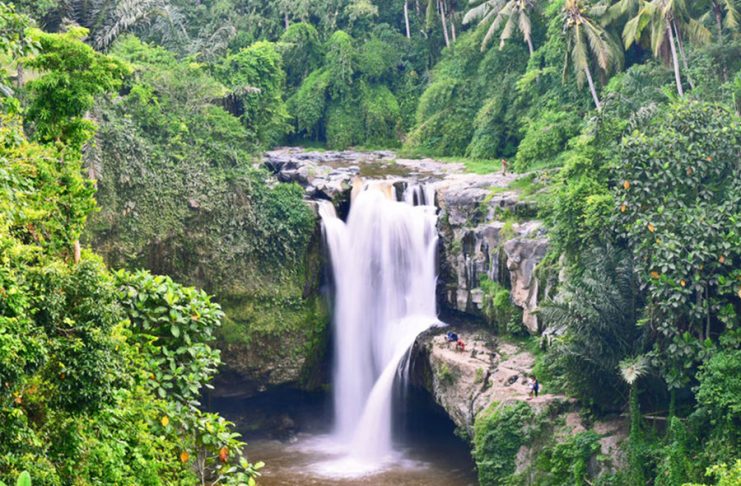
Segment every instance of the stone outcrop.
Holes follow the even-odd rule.
[[[416,341],[412,354],[414,364],[412,378],[413,383],[428,390],[439,405],[443,407],[456,425],[473,437],[473,427],[476,417],[494,402],[501,403],[519,401],[526,401],[537,410],[542,410],[551,405],[571,403],[565,396],[551,393],[544,387],[538,397],[529,397],[528,379],[532,376],[535,359],[531,353],[511,343],[500,341],[497,337],[482,329],[455,327],[455,331],[465,343],[465,351],[458,351],[452,343],[448,343],[445,334],[450,328],[434,329],[422,334]]]
[[[523,444],[516,456],[516,472],[528,476],[533,473],[533,467],[544,446],[561,442],[578,433],[590,430],[598,435],[599,454],[603,459],[598,462],[596,454],[589,465],[589,476],[595,478],[604,472],[613,472],[625,466],[625,457],[621,446],[627,437],[628,425],[624,417],[587,423],[580,413],[575,401],[557,393],[552,393],[548,383],[541,383],[539,397],[531,397],[528,379],[532,376],[535,359],[532,353],[514,343],[502,341],[496,336],[481,328],[456,326],[452,328],[465,343],[465,351],[457,351],[453,344],[448,343],[445,335],[450,327],[432,329],[419,336],[413,348],[410,379],[412,384],[426,389],[456,425],[473,440],[475,435],[474,423],[491,408],[525,402],[533,411],[536,416],[548,417],[548,428],[534,441]],[[527,484],[539,484],[536,477]]]

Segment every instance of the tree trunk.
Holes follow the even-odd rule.
[[[532,40],[529,36],[526,40],[528,46],[529,52],[529,56],[532,57],[534,51],[533,47]]]
[[[450,12],[449,13],[450,27],[451,29],[452,41],[454,44],[457,39],[457,35],[456,31],[454,14],[455,14],[454,10]]]
[[[445,43],[446,47],[450,47],[450,39],[448,34],[447,23],[443,4],[443,0],[438,0],[438,8],[441,20]]]
[[[17,65],[17,69],[16,84],[18,88],[22,87],[24,83],[24,67],[22,63],[18,61]]]
[[[406,36],[409,40],[411,37],[410,30],[410,26],[408,8],[408,0],[405,0],[404,5],[404,15],[406,32]]]
[[[722,10],[720,5],[717,0],[713,0],[712,5],[718,31],[718,44],[721,48],[723,45],[723,25]],[[726,82],[728,81],[728,74],[727,63],[724,59],[722,63],[722,73],[723,81]]]
[[[640,410],[638,398],[638,391],[637,382],[633,382],[630,386],[629,402],[630,416],[630,438],[634,440],[638,437],[640,430]]]
[[[712,8],[715,16],[716,24],[718,29],[718,33],[719,43],[721,42],[723,34],[722,10],[720,5],[717,0],[713,0],[712,4]]]
[[[669,39],[671,52],[676,84],[678,93],[680,96],[684,96],[684,91],[682,85],[680,70],[676,47],[674,39],[674,36],[671,24],[667,25],[667,31]]]
[[[706,319],[705,338],[710,340],[711,324],[711,303],[709,297],[709,282],[705,287],[705,300],[707,308],[706,311]]]
[[[284,13],[284,28],[287,30],[289,27],[289,21],[288,14],[286,13]]]
[[[596,90],[591,73],[588,67],[585,67],[585,71],[592,96],[597,109],[597,110],[601,110],[601,104],[598,96]]]
[[[689,69],[685,51],[683,41],[677,25],[675,19],[672,22],[677,40],[678,45],[680,54],[683,64],[691,89],[694,89],[694,84],[689,73]]]

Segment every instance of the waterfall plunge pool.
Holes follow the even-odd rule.
[[[397,388],[394,399],[394,451],[388,460],[371,464],[355,463],[347,458],[347,450],[332,438],[332,399],[328,394],[304,392],[285,388],[265,393],[249,399],[227,398],[214,399],[210,407],[236,423],[248,444],[244,452],[251,461],[262,461],[266,463],[258,484],[262,486],[353,486],[357,485],[394,486],[473,486],[478,484],[468,444],[455,435],[455,426],[425,391],[411,387],[402,392]]]

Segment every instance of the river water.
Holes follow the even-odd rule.
[[[435,405],[423,390],[406,390],[402,398],[397,388],[394,401],[394,455],[376,471],[368,471],[364,463],[362,475],[353,475],[352,463],[342,463],[348,451],[337,444],[332,435],[332,396],[320,393],[310,394],[290,390],[271,393],[252,399],[220,399],[211,405],[235,423],[248,444],[244,452],[251,462],[264,461],[266,465],[258,482],[259,486],[302,486],[315,485],[338,486],[370,485],[379,486],[474,486],[478,483],[468,444],[454,435],[454,425],[440,408]]]

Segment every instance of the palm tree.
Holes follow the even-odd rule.
[[[648,359],[643,355],[638,356],[626,359],[620,362],[619,367],[620,373],[623,379],[630,387],[630,396],[629,403],[631,424],[630,433],[631,439],[637,436],[640,424],[640,410],[638,400],[638,396],[637,381],[648,372]]]
[[[734,31],[739,29],[739,19],[741,15],[736,7],[734,0],[711,0],[708,12],[700,18],[702,23],[706,23],[709,17],[713,15],[716,23],[718,44],[722,46],[724,39],[724,30]],[[722,73],[724,81],[728,81],[728,73],[727,62],[723,62],[723,66]]]
[[[564,76],[570,63],[572,64],[577,77],[577,82],[581,87],[585,78],[588,82],[590,90],[597,109],[601,110],[601,104],[595,86],[589,66],[590,54],[595,59],[600,70],[606,75],[613,69],[619,69],[623,62],[623,52],[619,44],[593,17],[599,11],[587,8],[582,0],[566,0],[563,7],[564,23],[564,31],[567,35],[566,59],[564,65]]]
[[[486,0],[467,11],[462,23],[467,24],[477,19],[482,24],[492,21],[482,42],[481,49],[485,50],[495,33],[503,26],[500,36],[500,49],[504,47],[505,42],[511,38],[517,28],[527,44],[530,56],[534,52],[532,40],[532,24],[530,16],[537,5],[537,0]],[[472,0],[473,4],[477,0]]]
[[[724,29],[732,31],[738,29],[739,25],[739,20],[741,15],[736,7],[734,0],[711,0],[710,5],[711,9],[706,15],[712,14],[715,18],[718,31],[718,38],[721,39],[723,34]]]
[[[56,11],[59,23],[73,22],[91,30],[91,43],[98,49],[107,49],[118,36],[128,31],[138,24],[151,21],[158,17],[168,17],[172,15],[173,9],[167,0],[61,0]]]
[[[616,405],[619,397],[600,392],[620,389],[621,381],[618,371],[618,364],[625,358],[636,354],[641,348],[643,330],[636,325],[637,310],[640,305],[639,290],[630,253],[606,244],[582,251],[577,262],[579,270],[567,273],[567,277],[554,299],[547,300],[539,306],[538,314],[555,337],[552,349],[553,362],[564,371],[569,391],[586,400],[592,400],[596,394],[603,405]]]
[[[684,93],[682,82],[677,47],[679,47],[685,69],[688,69],[686,57],[682,40],[682,29],[687,31],[692,39],[699,43],[707,42],[710,34],[702,23],[690,17],[687,8],[686,0],[641,0],[636,15],[629,20],[624,27],[623,38],[626,48],[643,39],[647,27],[651,27],[649,37],[654,57],[665,59],[669,56],[673,65],[677,90],[681,97]],[[667,46],[670,54],[667,57]]]

